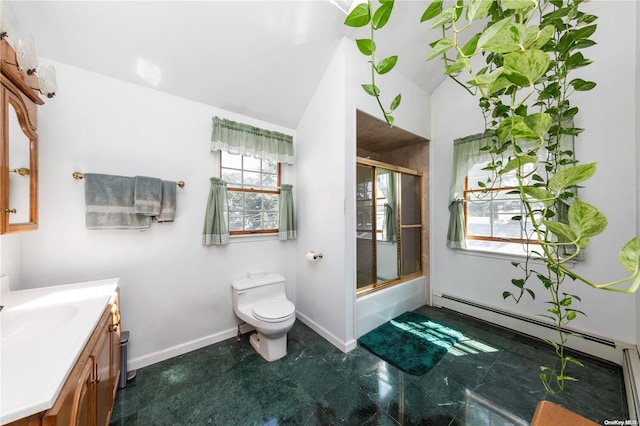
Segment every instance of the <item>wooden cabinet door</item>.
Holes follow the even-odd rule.
[[[116,296],[112,306],[112,314],[111,321],[112,319],[111,332],[111,360],[110,364],[111,368],[110,376],[111,380],[112,398],[112,403],[115,402],[116,394],[119,387],[119,381],[121,369],[121,333],[119,309],[118,297]]]
[[[111,326],[110,321],[103,328],[99,339],[95,347],[94,358],[94,381],[96,389],[96,412],[97,426],[108,426],[113,400],[111,384]]]
[[[93,376],[93,360],[89,358],[85,360],[79,373],[74,379],[70,386],[63,389],[59,398],[53,408],[44,413],[42,420],[42,426],[76,426],[95,425],[95,418],[92,414],[92,399],[91,395]]]

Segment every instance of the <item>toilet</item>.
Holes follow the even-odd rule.
[[[287,333],[292,327],[295,321],[295,305],[285,297],[285,280],[283,276],[273,273],[260,275],[252,274],[250,278],[239,279],[232,282],[232,301],[235,314],[242,320],[255,328],[257,332],[250,336],[250,343],[259,354],[267,361],[275,361],[287,355]]]

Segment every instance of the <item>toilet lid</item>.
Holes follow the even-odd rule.
[[[265,321],[272,322],[289,316],[293,314],[295,310],[295,306],[288,299],[282,298],[274,298],[258,302],[253,305],[253,313],[256,317]]]

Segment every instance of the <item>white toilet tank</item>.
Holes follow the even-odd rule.
[[[286,298],[285,287],[285,280],[283,276],[275,273],[270,273],[258,278],[245,278],[232,281],[233,297],[234,308],[240,304],[252,304],[256,302],[275,297],[279,297]]]

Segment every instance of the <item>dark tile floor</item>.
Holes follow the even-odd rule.
[[[419,377],[404,373],[361,348],[343,354],[298,320],[289,334],[288,357],[268,364],[251,348],[247,334],[240,342],[231,339],[137,370],[137,377],[118,393],[110,425],[270,425],[527,425],[532,419],[537,403],[544,399],[553,401],[601,424],[608,420],[628,419],[621,367],[584,356],[578,356],[586,367],[573,367],[570,373],[580,379],[559,396],[547,394],[538,378],[540,364],[553,365],[556,361],[550,347],[536,340],[445,310],[424,306],[416,312],[461,329],[466,337],[430,371]]]

